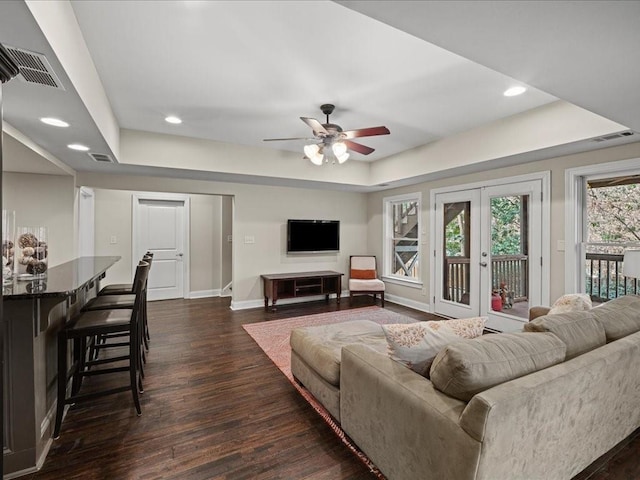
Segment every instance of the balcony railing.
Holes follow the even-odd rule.
[[[492,259],[492,290],[499,290],[503,285],[512,293],[514,301],[524,300],[528,298],[528,255],[494,255]],[[469,258],[457,257],[446,257],[445,295],[449,295],[447,299],[460,303],[468,304],[469,282]]]
[[[640,295],[640,280],[626,277],[622,273],[623,254],[587,253],[585,270],[586,274],[586,292],[596,302],[604,302],[620,296],[633,294]],[[515,301],[528,299],[528,257],[524,255],[503,255],[492,257],[492,286],[494,290],[498,290],[503,282],[512,294]],[[461,257],[446,257],[446,276],[444,280],[444,286],[445,298],[455,302],[468,304],[468,297],[470,289],[469,280],[469,269],[470,259]]]
[[[593,301],[600,302],[604,302],[620,296],[634,294],[640,294],[640,282],[636,279],[625,277],[622,272],[623,255],[619,254],[593,253],[586,253],[586,293],[590,295]]]

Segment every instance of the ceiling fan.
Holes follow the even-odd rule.
[[[335,108],[334,104],[323,104],[320,108],[326,116],[326,123],[322,124],[314,118],[300,117],[312,130],[314,138],[301,137],[295,138],[285,138],[263,139],[267,141],[312,140],[317,142],[304,146],[305,157],[317,165],[322,165],[323,161],[328,162],[327,151],[331,151],[339,163],[344,163],[349,157],[348,149],[364,155],[372,153],[375,149],[350,140],[354,138],[390,134],[389,130],[383,126],[344,131],[339,125],[330,123],[329,118]]]

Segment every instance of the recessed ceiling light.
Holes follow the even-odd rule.
[[[40,121],[48,125],[59,127],[69,127],[69,123],[66,122],[57,118],[49,117],[44,117],[40,119]]]
[[[182,122],[182,121],[179,117],[173,116],[167,116],[165,119],[166,122],[173,124],[181,124]]]
[[[86,146],[81,144],[69,144],[68,147],[69,148],[73,150],[85,152],[90,150],[89,147]]]
[[[508,97],[520,95],[524,93],[527,89],[525,87],[521,86],[516,86],[508,89],[503,93],[503,95]]]

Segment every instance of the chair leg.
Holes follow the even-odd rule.
[[[130,377],[130,385],[134,403],[138,416],[141,416],[142,413],[139,396],[139,387],[141,386],[138,369],[138,364],[140,352],[139,353],[140,346],[138,329],[134,327],[131,335],[129,349],[129,359],[130,363],[129,367]]]
[[[64,410],[66,397],[67,375],[67,336],[62,332],[58,334],[58,364],[57,387],[57,400],[56,417],[53,435],[54,440],[55,439],[59,438],[61,426]]]
[[[81,386],[83,378],[82,373],[85,368],[85,362],[86,348],[85,337],[81,338],[74,338],[73,343],[73,358],[72,367],[73,371],[71,392],[72,396],[77,394]]]
[[[383,309],[384,307],[384,292],[382,292],[380,293],[381,299],[381,305]]]

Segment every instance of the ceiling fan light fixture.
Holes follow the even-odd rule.
[[[336,157],[338,160],[339,164],[341,164],[348,160],[349,156],[349,153],[345,152],[344,154],[340,155],[336,155]]]
[[[344,155],[347,151],[347,147],[345,143],[343,142],[334,142],[332,146],[333,153],[334,153],[336,157],[339,157]]]
[[[324,157],[320,147],[316,144],[309,144],[304,147],[304,151],[305,155],[313,164],[318,165],[322,165]]]

